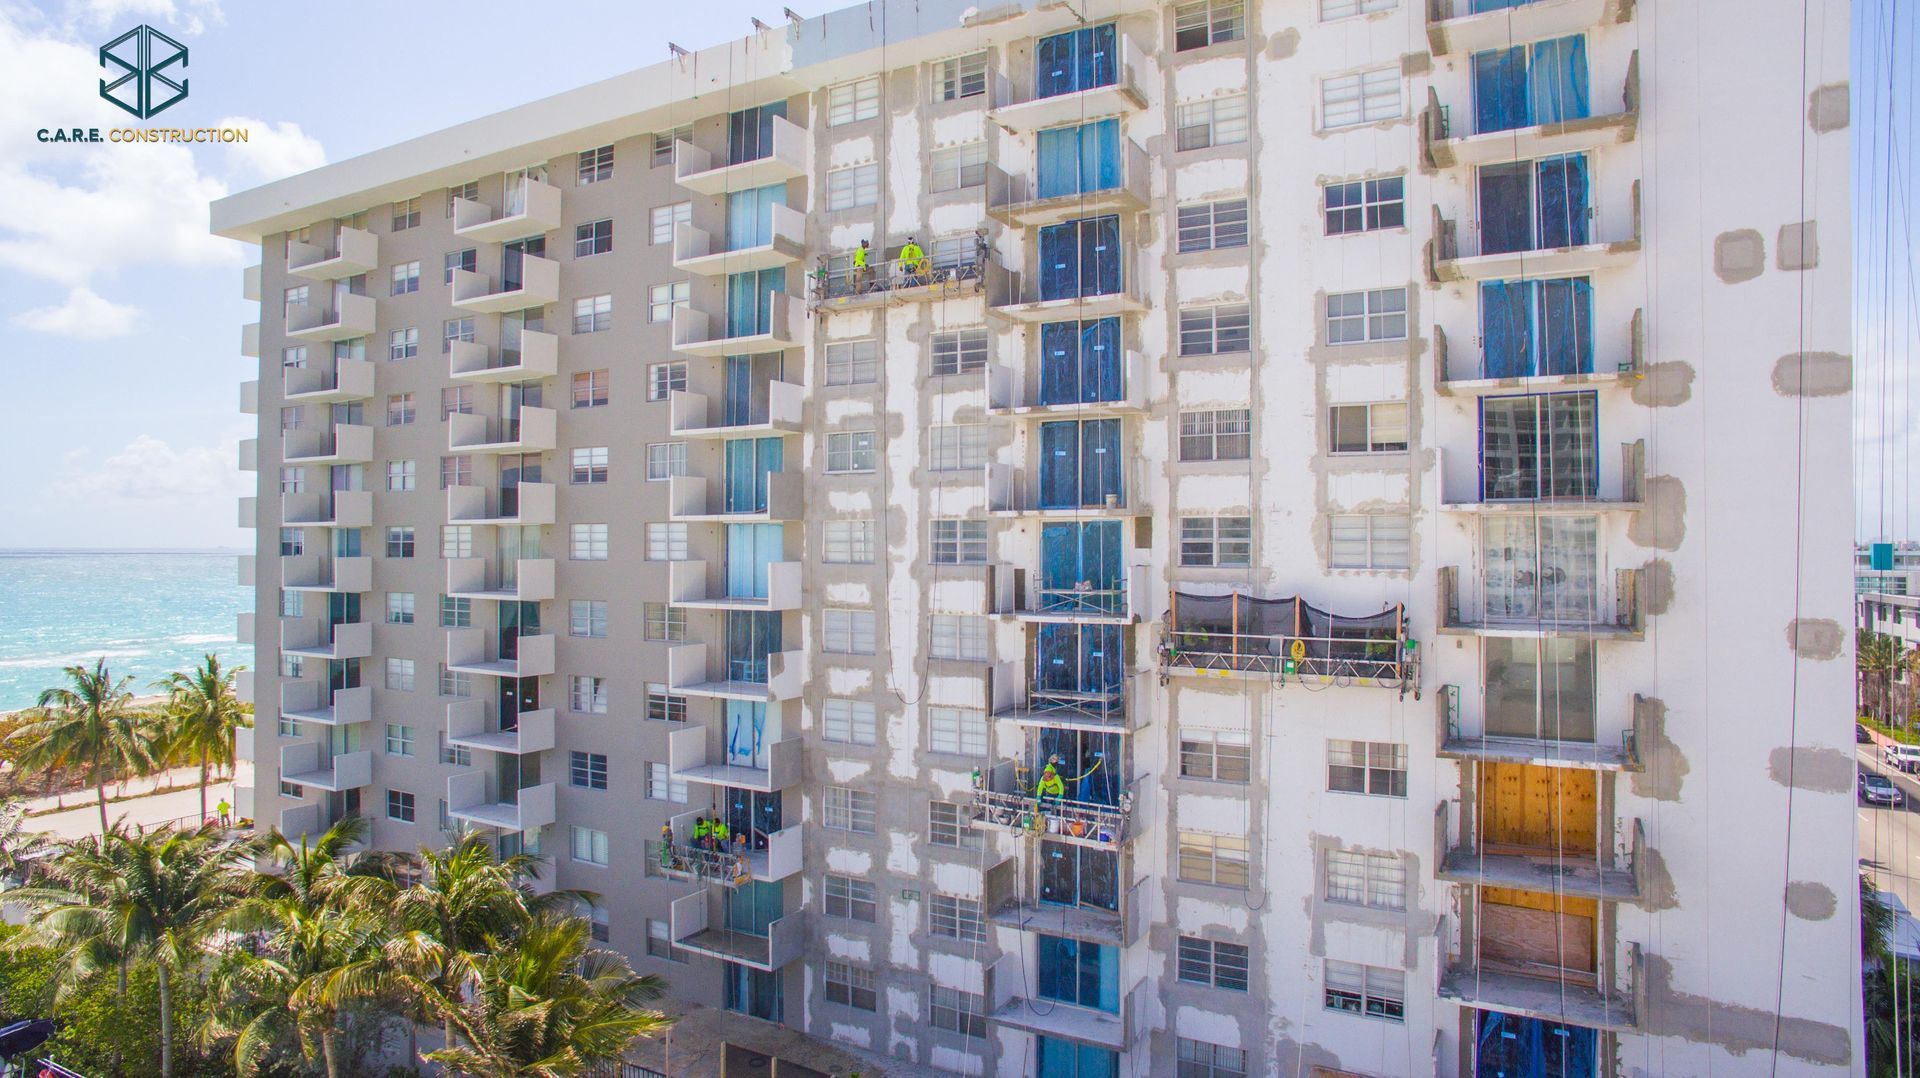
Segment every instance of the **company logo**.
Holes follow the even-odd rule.
[[[101,67],[122,73],[110,82],[102,77],[99,89],[101,97],[141,119],[148,119],[187,97],[189,80],[184,75],[189,53],[187,47],[149,26],[142,25],[119,36],[99,49]]]

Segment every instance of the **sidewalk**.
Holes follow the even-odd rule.
[[[185,768],[129,781],[125,785],[128,793],[137,794],[171,783],[182,788],[116,802],[110,800],[107,809],[109,820],[124,820],[127,824],[151,828],[166,824],[194,824],[199,818],[199,798],[196,768]],[[99,833],[99,813],[94,794],[90,791],[24,801],[29,812],[55,808],[61,810],[26,818],[21,826],[28,831],[61,839],[78,838]],[[234,781],[222,779],[209,784],[207,798],[209,816],[223,797],[232,804]],[[242,761],[235,776],[242,787],[252,783],[252,766]],[[121,786],[113,783],[108,788],[109,799],[116,796]]]

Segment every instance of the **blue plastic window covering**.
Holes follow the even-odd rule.
[[[1059,773],[1066,782],[1065,796],[1069,799],[1099,805],[1115,805],[1123,789],[1121,735],[1050,727],[1042,727],[1038,738],[1039,764],[1054,760]]]
[[[1036,98],[1046,98],[1114,84],[1117,80],[1117,33],[1115,24],[1109,23],[1040,38],[1036,48]]]
[[[1481,286],[1481,321],[1484,359],[1482,377],[1500,378],[1593,373],[1594,365],[1592,330],[1592,284],[1586,277],[1535,281],[1489,281]]]
[[[1038,197],[1044,199],[1110,190],[1120,184],[1120,134],[1118,120],[1110,118],[1083,125],[1048,129],[1038,133]]]
[[[1478,13],[1522,6],[1534,2],[1534,0],[1472,0],[1471,13]]]
[[[786,101],[782,100],[757,107],[735,111],[729,115],[729,163],[741,163],[760,159],[771,154],[772,122],[775,117],[785,118],[787,111]]]
[[[1041,328],[1040,402],[1047,405],[1117,401],[1125,395],[1119,318],[1110,317],[1102,319],[1045,323]]]
[[[719,809],[734,834],[749,834],[753,849],[766,849],[767,837],[783,828],[783,805],[780,791],[760,792],[738,787],[725,787]]]
[[[1480,253],[1484,255],[1582,245],[1590,242],[1589,187],[1585,155],[1571,154],[1531,161],[1482,166],[1477,177],[1480,224]]]
[[[726,902],[726,929],[765,938],[772,922],[783,916],[784,887],[780,882],[750,881],[742,885],[728,890]]]
[[[1590,114],[1588,70],[1584,37],[1577,35],[1527,45],[1477,52],[1473,58],[1475,134],[1484,134],[1584,118]]]
[[[737,250],[772,243],[771,206],[786,206],[787,186],[781,183],[743,191],[732,192],[727,195],[726,250]]]
[[[726,617],[727,679],[735,681],[764,684],[768,677],[768,656],[781,649],[781,616],[778,612],[729,610]]]
[[[1040,844],[1040,901],[1044,904],[1117,910],[1119,901],[1118,853],[1114,850],[1089,848],[1062,841],[1042,840]]]
[[[1537,162],[1539,198],[1538,248],[1547,249],[1583,245],[1589,242],[1588,185],[1587,164],[1584,155],[1573,154],[1546,158]]]
[[[1040,300],[1059,300],[1116,293],[1121,289],[1121,276],[1118,214],[1048,225],[1040,229]]]
[[[773,297],[785,291],[785,271],[779,268],[770,268],[761,271],[729,274],[727,278],[727,336],[734,337],[770,332]]]
[[[1044,623],[1037,628],[1033,690],[1038,694],[1061,693],[1118,693],[1124,686],[1125,672],[1122,634],[1118,625],[1060,623]]]
[[[1115,947],[1037,933],[1036,946],[1038,960],[1037,993],[1040,998],[1115,1013],[1119,1007],[1119,953]]]
[[[779,524],[728,524],[726,530],[726,596],[737,598],[767,598],[769,568],[772,563],[781,559],[783,550],[783,526]]]
[[[755,767],[765,767],[767,756],[767,704],[763,702],[735,700],[727,700],[726,705],[726,758],[729,765]]]
[[[1042,509],[1078,508],[1102,505],[1110,492],[1124,500],[1121,476],[1120,420],[1110,419],[1047,422],[1040,425],[1039,504]]]
[[[1595,1078],[1597,1037],[1595,1030],[1498,1012],[1478,1011],[1474,1078],[1515,1078],[1522,1075],[1550,1078]]]
[[[768,502],[768,476],[783,469],[783,439],[776,437],[726,440],[723,447],[725,467],[725,492],[724,507],[726,512],[761,512],[766,510]]]
[[[1042,610],[1057,608],[1086,612],[1098,609],[1114,614],[1120,609],[1121,597],[1117,594],[1122,587],[1121,522],[1109,520],[1077,523],[1046,523],[1042,529]],[[1080,583],[1088,584],[1092,595],[1076,599],[1070,593],[1056,600],[1048,597],[1073,592]]]
[[[1119,1056],[1108,1049],[1045,1036],[1035,1036],[1035,1073],[1038,1078],[1119,1078]]]

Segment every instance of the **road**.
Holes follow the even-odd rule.
[[[1859,856],[1862,869],[1873,871],[1878,887],[1899,895],[1911,911],[1920,909],[1920,857],[1920,781],[1880,764],[1878,746],[1856,745],[1856,752],[1862,769],[1889,775],[1906,796],[1905,804],[1898,808],[1859,804],[1856,796],[1856,812],[1859,829]]]
[[[127,824],[151,827],[167,823],[191,823],[199,815],[199,793],[196,786],[169,792],[130,797],[107,804],[109,820],[124,820]],[[70,793],[60,803],[74,807],[30,817],[23,822],[24,829],[58,839],[72,839],[99,833],[99,811],[90,794],[85,798]],[[232,801],[234,784],[229,780],[219,780],[209,785],[207,800],[209,813],[222,797]],[[241,784],[251,782],[251,766],[243,763],[240,768]],[[40,799],[48,803],[30,802],[32,808],[51,808],[53,799]],[[197,778],[197,772],[190,774],[183,770],[177,778]]]

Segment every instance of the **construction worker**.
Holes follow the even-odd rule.
[[[695,847],[702,850],[710,848],[711,825],[707,817],[701,816],[696,819],[693,831],[693,839]]]
[[[216,805],[216,811],[220,827],[230,826],[230,820],[231,806],[227,799],[222,797]]]
[[[714,848],[723,853],[727,852],[729,848],[729,828],[723,819],[716,817],[712,826],[712,837]]]
[[[924,250],[917,243],[916,238],[910,236],[900,253],[899,260],[904,276],[903,286],[912,287],[925,284],[929,265]]]
[[[671,867],[674,859],[672,826],[670,822],[662,824],[660,847],[660,863],[662,867]]]
[[[1054,762],[1050,760],[1045,766],[1036,787],[1036,802],[1042,805],[1049,800],[1057,802],[1064,798],[1065,785],[1056,768]]]
[[[852,254],[853,276],[853,290],[855,294],[865,293],[872,272],[869,267],[870,245],[868,240],[863,239]]]

